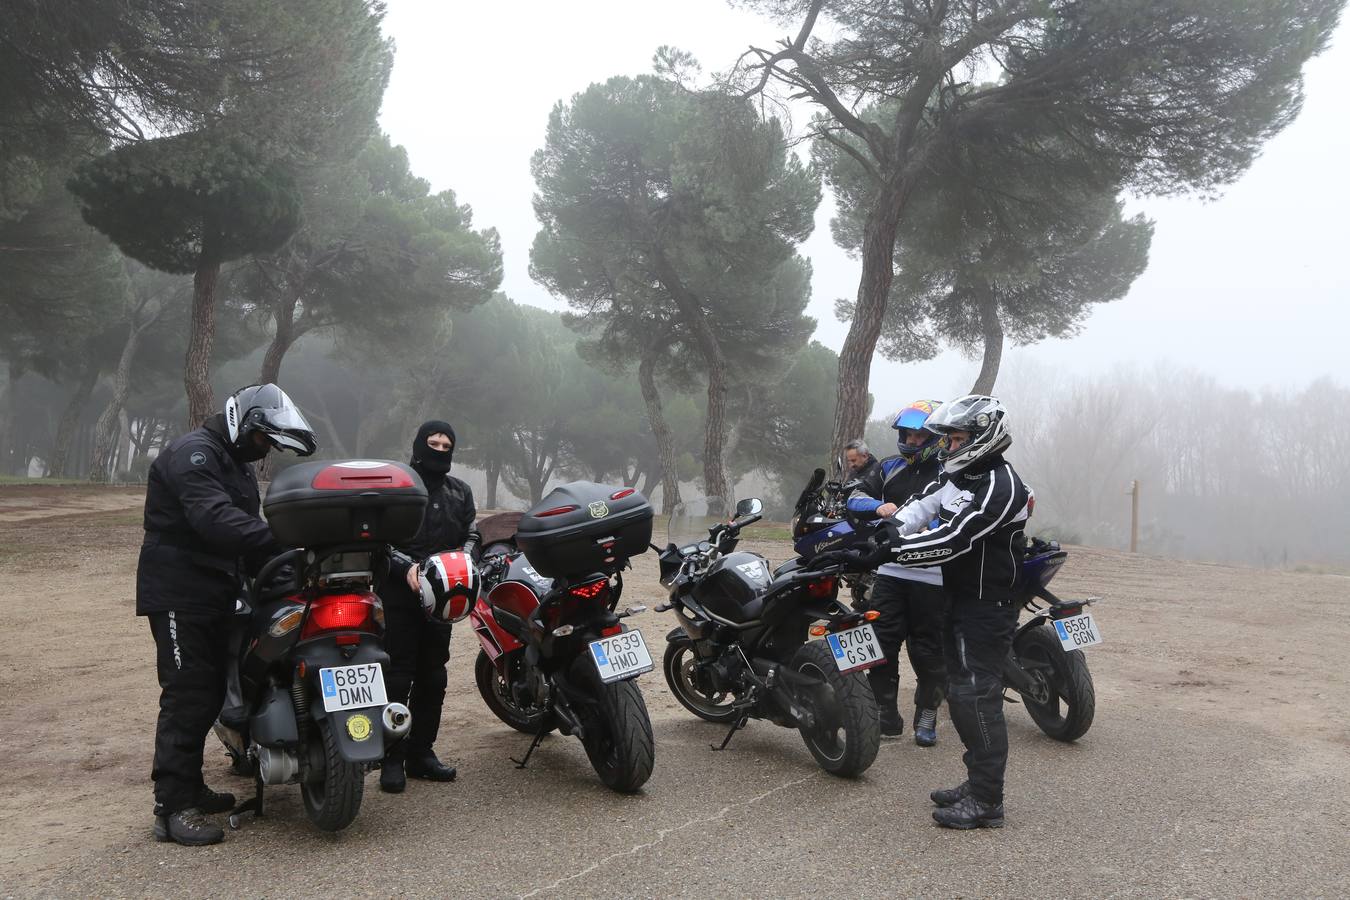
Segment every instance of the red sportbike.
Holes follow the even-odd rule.
[[[555,489],[522,517],[492,517],[479,524],[484,536],[481,570],[485,592],[469,616],[482,647],[475,664],[476,683],[488,708],[507,725],[534,737],[517,767],[523,768],[545,735],[553,729],[580,738],[593,767],[605,785],[620,792],[636,792],[650,777],[654,760],[652,726],[636,677],[654,667],[642,634],[622,622],[646,607],[617,608],[622,594],[622,572],[631,557],[650,549],[653,512],[649,502],[636,490],[575,481]]]

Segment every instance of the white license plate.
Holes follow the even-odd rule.
[[[325,712],[330,712],[374,706],[383,706],[388,703],[382,669],[378,663],[363,664],[319,669],[320,683]]]
[[[854,628],[827,635],[827,640],[840,672],[846,672],[867,668],[884,663],[884,657],[871,625],[864,624]]]
[[[1088,612],[1078,615],[1052,621],[1063,648],[1067,651],[1077,650],[1085,647],[1103,643],[1103,639],[1092,617]]]
[[[589,648],[602,681],[606,683],[627,679],[654,669],[650,654],[640,631],[634,629],[591,642]]]

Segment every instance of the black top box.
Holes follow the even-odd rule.
[[[262,507],[276,540],[288,547],[318,547],[357,543],[399,543],[412,539],[420,528],[428,496],[420,477],[406,464],[382,460],[349,460],[300,463],[278,473],[271,483]]]
[[[653,510],[646,498],[633,488],[609,486],[578,480],[555,488],[521,518],[517,527],[517,543],[531,564],[540,574],[550,577],[579,577],[594,573],[613,574],[623,567],[629,558],[647,551],[653,529]]]

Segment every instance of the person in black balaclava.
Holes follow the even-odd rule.
[[[412,714],[412,728],[407,738],[393,745],[383,762],[380,781],[381,789],[394,794],[405,790],[407,776],[435,781],[453,781],[457,770],[440,762],[432,749],[439,727],[446,686],[451,625],[431,622],[421,609],[417,566],[391,560],[389,576],[380,591],[386,611],[386,645],[391,661],[385,675],[389,701],[408,703]],[[413,540],[396,548],[417,563],[436,553],[463,548],[470,551],[480,540],[474,525],[476,509],[471,489],[464,481],[449,475],[456,441],[454,429],[446,422],[432,419],[419,428],[413,443],[411,464],[423,480],[429,496],[421,527]]]

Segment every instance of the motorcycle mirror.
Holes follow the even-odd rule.
[[[760,499],[756,498],[750,498],[739,501],[736,507],[735,513],[737,518],[753,515],[757,515],[762,512],[763,505]]]

